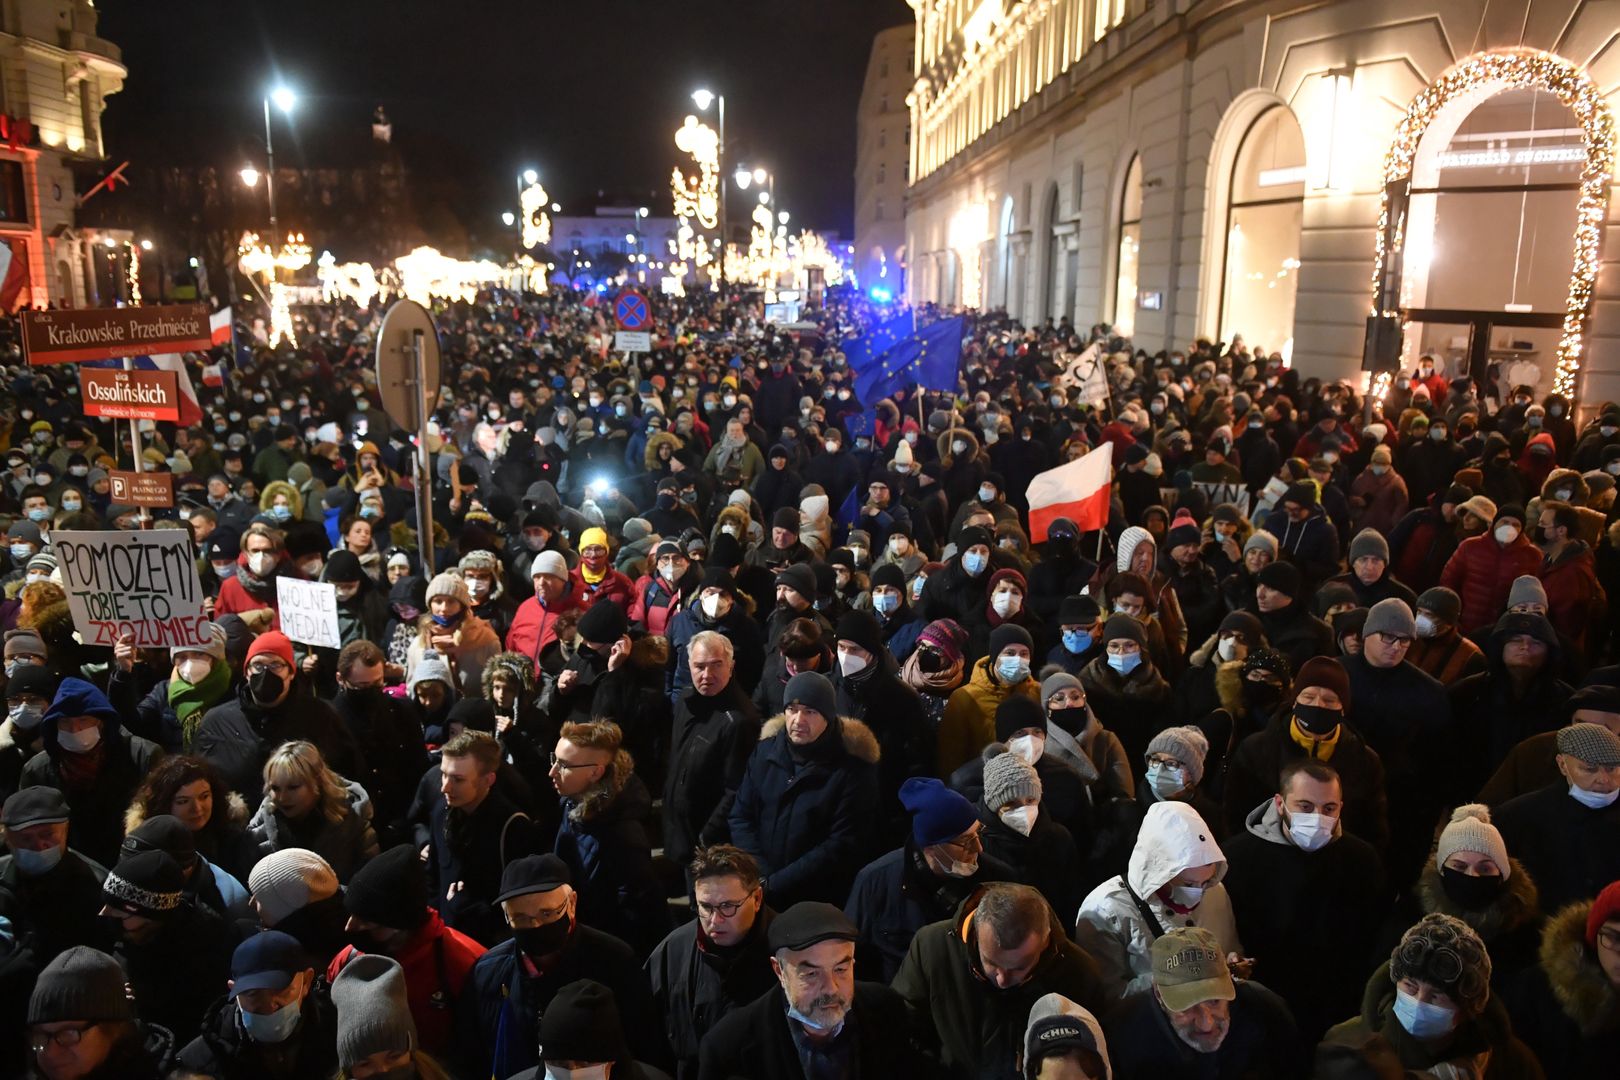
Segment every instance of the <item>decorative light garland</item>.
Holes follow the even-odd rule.
[[[677,148],[691,157],[698,166],[699,174],[690,180],[678,165],[672,170],[671,184],[675,213],[678,220],[677,239],[671,246],[671,254],[680,266],[679,276],[684,276],[687,264],[701,268],[715,258],[701,231],[717,228],[720,189],[718,133],[689,114],[673,137]]]
[[[551,220],[546,212],[550,199],[542,185],[537,181],[526,186],[520,194],[521,228],[521,242],[524,249],[531,249],[550,243],[552,232]]]
[[[131,244],[129,248],[128,279],[130,303],[135,306],[139,306],[142,302],[142,297],[140,285],[140,252],[138,246]]]
[[[1483,87],[1541,89],[1555,94],[1579,121],[1586,149],[1574,236],[1574,258],[1554,373],[1553,392],[1572,399],[1583,352],[1584,323],[1591,303],[1598,267],[1603,226],[1606,219],[1615,145],[1615,124],[1602,92],[1581,68],[1554,54],[1531,50],[1505,50],[1474,55],[1454,66],[1414,99],[1400,123],[1386,158],[1372,282],[1372,315],[1394,317],[1399,312],[1378,309],[1387,252],[1394,246],[1388,235],[1390,224],[1388,184],[1410,179],[1420,139],[1441,110],[1454,100],[1478,94]]]
[[[239,267],[246,276],[261,279],[267,287],[270,306],[269,344],[273,349],[281,340],[297,345],[290,310],[290,290],[277,279],[280,271],[295,272],[311,263],[312,251],[302,234],[289,234],[278,252],[262,242],[256,233],[245,233],[238,244]]]

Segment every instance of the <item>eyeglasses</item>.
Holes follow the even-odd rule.
[[[1174,770],[1178,770],[1183,768],[1183,763],[1172,757],[1162,754],[1150,754],[1146,760],[1149,765],[1158,765],[1162,767]]]
[[[31,1043],[32,1051],[37,1054],[42,1053],[53,1043],[60,1049],[69,1049],[77,1045],[81,1040],[83,1035],[96,1025],[87,1023],[79,1026],[59,1029],[53,1032],[48,1032],[36,1029],[31,1035]]]
[[[728,919],[736,916],[743,907],[754,895],[754,891],[750,891],[749,895],[740,900],[732,901],[726,901],[711,905],[701,901],[696,901],[695,905],[700,918],[711,918],[717,915]]]
[[[512,913],[507,916],[508,924],[515,929],[530,929],[550,924],[565,916],[567,909],[567,902],[552,909],[544,909],[535,914]]]
[[[944,842],[941,846],[947,847],[957,850],[971,853],[984,850],[981,835],[981,827],[977,825],[971,831],[949,841]]]
[[[277,659],[261,660],[257,659],[247,668],[249,675],[267,672],[273,672],[280,675],[291,674],[292,668],[283,661]]]
[[[1598,931],[1597,938],[1599,946],[1611,952],[1620,953],[1620,931],[1603,928]]]
[[[599,763],[570,763],[563,761],[554,752],[549,754],[549,763],[552,768],[561,771],[567,771],[583,769],[594,767]]]

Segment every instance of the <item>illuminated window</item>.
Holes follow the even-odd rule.
[[[1120,25],[1126,20],[1127,10],[1129,0],[1095,0],[1094,40],[1100,40],[1112,29]]]
[[[1121,198],[1118,232],[1117,273],[1115,308],[1113,326],[1118,335],[1128,338],[1134,334],[1134,317],[1137,303],[1142,209],[1142,175],[1140,154],[1131,160]]]
[[[1055,321],[1068,313],[1061,285],[1060,264],[1063,248],[1062,239],[1055,229],[1058,222],[1059,198],[1058,190],[1054,186],[1049,200],[1047,217],[1048,235],[1045,266],[1047,289],[1047,316]]]
[[[20,161],[0,160],[0,222],[13,223],[25,223],[29,221],[29,211],[24,166]]]
[[[1240,334],[1247,344],[1291,359],[1304,201],[1306,154],[1302,129],[1289,108],[1278,105],[1261,114],[1245,134],[1234,163],[1227,223],[1220,325],[1221,338],[1227,342]]]

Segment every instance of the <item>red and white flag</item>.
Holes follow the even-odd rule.
[[[196,392],[185,363],[180,354],[170,353],[139,357],[135,358],[135,367],[144,367],[148,362],[154,370],[172,371],[177,373],[178,390],[180,394],[178,425],[185,427],[202,422],[203,415]]]
[[[232,338],[233,323],[231,306],[228,306],[210,315],[210,327],[212,344],[216,346],[229,343]]]
[[[20,238],[0,242],[0,310],[10,312],[17,308],[23,292],[30,290],[29,264],[26,241]]]
[[[1103,528],[1108,520],[1112,472],[1113,443],[1103,442],[1100,446],[1078,459],[1037,475],[1032,479],[1026,493],[1029,510],[1030,540],[1036,543],[1046,540],[1051,522],[1059,517],[1071,519],[1081,533]]]

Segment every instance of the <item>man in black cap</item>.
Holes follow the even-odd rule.
[[[934,734],[918,694],[899,677],[897,665],[885,645],[879,623],[866,611],[848,611],[838,619],[834,681],[839,716],[862,720],[877,738],[881,755],[879,763],[879,804],[886,822],[883,832],[885,847],[903,837],[907,822],[897,798],[902,784],[911,777],[930,775],[935,758]]]
[[[40,1075],[47,1077],[106,1077],[153,1078],[167,1075],[173,1043],[172,1033],[145,1025],[136,1017],[137,1002],[116,959],[87,946],[74,946],[54,959],[41,973],[33,989],[27,1009],[31,1057]]]
[[[194,833],[174,815],[162,814],[148,818],[129,832],[121,846],[121,855],[131,855],[153,850],[164,851],[180,866],[184,877],[186,899],[211,909],[229,922],[245,922],[250,925],[257,921],[250,904],[250,895],[243,884],[221,868],[215,867],[196,851]]]
[[[895,1077],[927,1075],[927,1063],[909,1042],[905,1006],[895,991],[876,983],[857,982],[853,973],[857,929],[835,906],[806,901],[787,909],[771,923],[767,939],[778,985],[721,1021],[701,1044],[699,1080],[723,1080],[740,1074],[761,1080],[808,1080],[812,1078]]]
[[[635,1060],[628,1047],[618,1005],[610,988],[592,979],[582,979],[561,988],[545,1010],[539,1025],[541,1064],[513,1075],[512,1080],[541,1080],[552,1076],[611,1077],[618,1080],[668,1080],[668,1074],[649,1064]]]
[[[19,933],[29,934],[36,960],[43,965],[74,944],[88,943],[110,948],[114,936],[104,920],[96,918],[102,907],[101,886],[108,873],[103,866],[67,847],[69,808],[60,791],[49,787],[30,787],[9,796],[0,812],[0,820],[7,854],[0,858],[0,898]]]
[[[702,581],[702,566],[690,559],[678,541],[672,538],[663,540],[654,548],[652,562],[647,573],[636,582],[633,602],[628,613],[631,621],[651,634],[663,635],[676,614],[695,597]]]
[[[1499,808],[1493,819],[1510,851],[1515,851],[1538,888],[1544,911],[1557,911],[1574,901],[1592,898],[1608,883],[1620,879],[1620,736],[1599,723],[1579,722],[1560,728],[1556,737],[1558,781],[1513,799]]]
[[[324,994],[313,992],[316,978],[313,961],[295,937],[270,929],[250,936],[232,954],[227,994],[213,1004],[201,1021],[201,1033],[182,1048],[177,1059],[182,1068],[218,1078],[252,1077],[273,1080],[328,1076],[337,1068],[335,1011]]]
[[[618,1001],[633,1052],[642,1060],[663,1060],[662,1033],[645,976],[628,945],[577,920],[577,900],[567,866],[553,854],[516,858],[505,867],[497,900],[514,935],[478,959],[457,1010],[455,1045],[464,1075],[506,1077],[540,1063],[538,1020],[561,988],[584,977],[598,980],[608,987]]]
[[[1217,574],[1203,559],[1202,532],[1193,521],[1184,519],[1168,531],[1163,547],[1170,563],[1169,584],[1176,594],[1187,629],[1189,643],[1202,644],[1216,629],[1225,610]]]
[[[831,638],[834,632],[833,623],[815,607],[818,591],[816,573],[810,564],[800,562],[783,568],[775,574],[775,593],[776,607],[771,613],[765,628],[765,641],[769,650],[775,650],[782,633],[793,620],[800,618],[810,618],[818,623],[826,637]]]
[[[712,559],[702,579],[695,601],[670,619],[668,634],[670,656],[665,674],[665,688],[672,701],[693,685],[689,666],[688,647],[696,635],[703,631],[716,631],[732,643],[735,659],[735,677],[744,688],[758,685],[765,663],[765,639],[759,623],[750,615],[750,599],[737,587],[729,567]],[[721,555],[722,546],[736,547],[730,537],[722,536],[716,543],[713,556]]]
[[[728,816],[749,757],[758,741],[761,722],[757,709],[737,681],[735,650],[727,636],[711,630],[695,634],[684,651],[693,685],[678,695],[675,702],[669,765],[666,775],[662,818],[665,857],[685,867],[700,846],[723,842],[729,838]]]
[[[1255,601],[1261,624],[1270,647],[1285,655],[1296,672],[1311,656],[1334,656],[1337,651],[1331,626],[1311,614],[1305,599],[1305,584],[1300,570],[1294,563],[1281,561],[1264,566],[1256,575]]]
[[[1264,529],[1277,539],[1280,557],[1296,565],[1311,589],[1338,571],[1340,543],[1337,531],[1320,504],[1316,482],[1306,480],[1294,484],[1286,490],[1277,509],[1266,518]]]
[[[799,509],[794,505],[778,509],[772,517],[769,542],[760,544],[751,550],[745,558],[745,565],[775,571],[797,564],[810,564],[814,558],[814,553],[800,540],[801,518]]]

